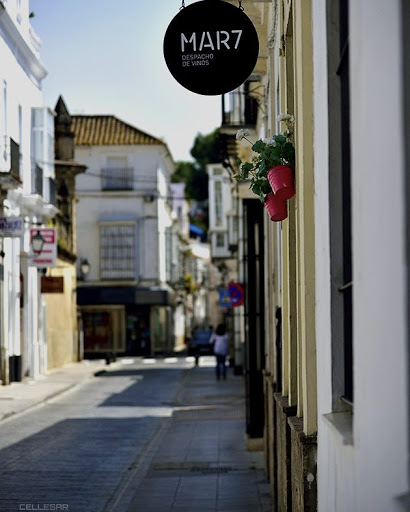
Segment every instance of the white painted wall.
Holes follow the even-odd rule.
[[[315,142],[316,294],[317,298],[316,311],[318,386],[318,512],[390,512],[395,510],[395,497],[407,491],[408,448],[408,399],[406,309],[405,228],[404,161],[401,78],[400,1],[364,0],[350,3],[352,158],[353,255],[354,281],[354,386],[353,445],[345,445],[344,428],[337,428],[323,416],[332,412],[330,293],[329,286],[330,269],[329,248],[328,142],[326,44],[326,0],[313,1],[315,103],[314,118]]]
[[[355,396],[355,409],[361,414],[355,414],[354,429],[355,447],[357,451],[357,475],[361,484],[357,494],[359,510],[387,511],[392,509],[392,497],[406,491],[408,460],[408,397],[406,365],[406,350],[407,338],[406,325],[405,212],[403,118],[401,51],[401,1],[363,0],[351,3],[350,22],[351,32],[352,190],[354,266],[354,342],[356,391]]]
[[[36,269],[31,269],[26,255],[29,249],[27,234],[31,223],[40,220],[33,211],[25,207],[24,198],[31,193],[31,117],[32,107],[42,107],[41,84],[47,73],[39,55],[40,41],[29,23],[29,0],[21,0],[19,9],[16,0],[4,1],[5,9],[0,18],[0,172],[8,172],[10,168],[10,137],[20,145],[20,176],[23,182],[17,190],[9,193],[4,203],[4,216],[26,216],[26,233],[22,240],[4,239],[4,287],[0,318],[0,329],[5,359],[10,355],[25,355],[24,366],[30,376],[37,377],[39,371],[38,358],[33,357],[39,344],[37,327],[39,291]],[[21,270],[26,276],[35,272],[35,279],[26,279],[25,307],[23,327],[25,346],[22,346],[20,334],[20,285],[19,278]]]
[[[167,204],[168,194],[169,169],[161,147],[145,146],[100,146],[86,147],[78,146],[75,150],[75,159],[88,167],[87,171],[76,178],[76,192],[79,201],[77,205],[77,245],[78,259],[87,258],[91,265],[87,281],[99,281],[99,236],[98,223],[102,221],[135,221],[137,228],[137,277],[141,285],[154,285],[165,281],[165,229],[172,225],[171,211]],[[101,170],[106,167],[107,156],[126,156],[128,160],[127,166],[134,169],[135,191],[101,191]],[[155,197],[153,201],[145,199],[151,195]]]
[[[185,197],[185,183],[171,183],[170,186],[172,194],[172,208],[176,215],[179,225],[179,231],[184,238],[189,238],[189,204]]]

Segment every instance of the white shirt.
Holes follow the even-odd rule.
[[[228,334],[220,335],[215,334],[217,333],[213,333],[210,340],[211,343],[214,343],[214,354],[219,355],[227,355],[228,353]]]

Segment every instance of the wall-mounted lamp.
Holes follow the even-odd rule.
[[[36,231],[38,232],[33,236],[31,241],[32,247],[34,253],[37,254],[41,253],[45,242],[45,240],[41,234],[40,231]]]
[[[80,264],[80,268],[81,274],[83,278],[89,273],[90,269],[90,264],[86,258],[85,258],[81,260]]]

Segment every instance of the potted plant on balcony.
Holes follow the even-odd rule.
[[[288,126],[284,134],[276,135],[267,139],[260,139],[252,145],[252,149],[255,153],[250,163],[237,160],[240,170],[234,177],[239,180],[250,180],[250,188],[260,199],[265,205],[272,220],[279,221],[287,217],[286,201],[295,195],[294,183],[295,149],[289,139],[291,132]],[[238,131],[236,137],[238,141],[244,139],[253,144],[247,137],[249,134],[248,130],[244,129]],[[286,115],[278,117],[278,121],[284,121],[288,124],[293,123],[293,116]]]

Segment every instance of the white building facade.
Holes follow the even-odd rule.
[[[41,84],[46,75],[46,70],[40,59],[40,41],[29,23],[29,1],[4,0],[0,5],[0,164],[1,217],[9,220],[18,219],[22,224],[22,233],[0,233],[1,256],[0,309],[1,377],[3,384],[26,377],[36,377],[47,369],[44,302],[41,296],[41,276],[31,260],[32,254],[30,235],[30,228],[43,226],[57,211],[53,204],[55,200],[54,179],[54,126],[53,113],[42,105]]]
[[[75,135],[75,159],[88,167],[86,173],[77,177],[77,239],[78,271],[81,276],[81,261],[89,261],[90,271],[78,284],[78,303],[82,318],[84,333],[84,355],[112,352],[118,354],[145,354],[172,351],[174,347],[174,284],[177,280],[178,260],[176,253],[178,249],[176,229],[177,216],[172,213],[172,195],[170,189],[170,177],[174,170],[174,163],[165,143],[112,116],[72,116]]]
[[[279,114],[294,115],[292,131],[296,155],[295,177],[296,195],[288,203],[288,218],[274,224],[263,211],[263,237],[265,276],[256,285],[265,284],[266,292],[262,309],[266,317],[262,351],[264,358],[264,414],[249,416],[260,420],[268,471],[275,511],[364,512],[402,512],[410,510],[410,386],[409,297],[410,213],[409,202],[409,124],[409,11],[407,2],[373,0],[281,0],[269,2],[243,2],[248,16],[257,6],[261,14],[251,19],[257,27],[259,19],[267,22],[260,34],[261,52],[267,51],[266,68],[259,71],[260,107],[255,131],[250,134],[251,141],[280,132]],[[231,115],[222,131],[234,137],[234,128],[251,128],[241,115]],[[237,147],[230,155],[232,166],[240,154]],[[252,225],[244,247],[257,233]],[[251,293],[255,280],[248,280],[246,290]],[[260,394],[251,391],[247,398],[255,401]],[[250,346],[254,346],[256,330],[252,329]]]
[[[244,304],[225,306],[221,296],[229,296],[229,283],[243,283],[243,274],[240,264],[240,241],[239,225],[240,204],[238,196],[238,187],[227,168],[220,164],[208,164],[207,169],[209,180],[209,234],[211,250],[211,259],[216,279],[214,289],[209,293],[212,300],[212,308],[210,317],[214,326],[220,323],[226,323],[229,332],[231,345],[230,350],[231,361],[238,368],[243,368],[245,361],[243,324],[242,320],[244,313]]]
[[[408,127],[408,83],[405,78],[410,48],[404,44],[403,33],[409,30],[409,10],[403,1],[366,1],[342,3],[323,0],[312,4],[315,90],[314,95],[314,165],[316,196],[316,312],[318,387],[318,508],[320,512],[359,511],[388,512],[409,510],[409,395],[408,232],[409,228],[408,205]],[[344,241],[340,226],[347,207],[351,211],[351,282],[341,283],[343,266],[340,260]],[[340,302],[348,287],[351,289],[352,319],[346,319]],[[352,359],[344,350],[346,337],[341,337],[347,323],[351,324]],[[350,204],[345,200],[340,204],[342,182],[350,172]],[[350,118],[344,120],[339,107],[344,103],[344,93],[350,97]],[[343,68],[344,58],[348,85],[338,85],[336,77],[337,67]],[[351,146],[335,147],[345,124]],[[346,400],[346,383],[350,379],[354,386]]]

